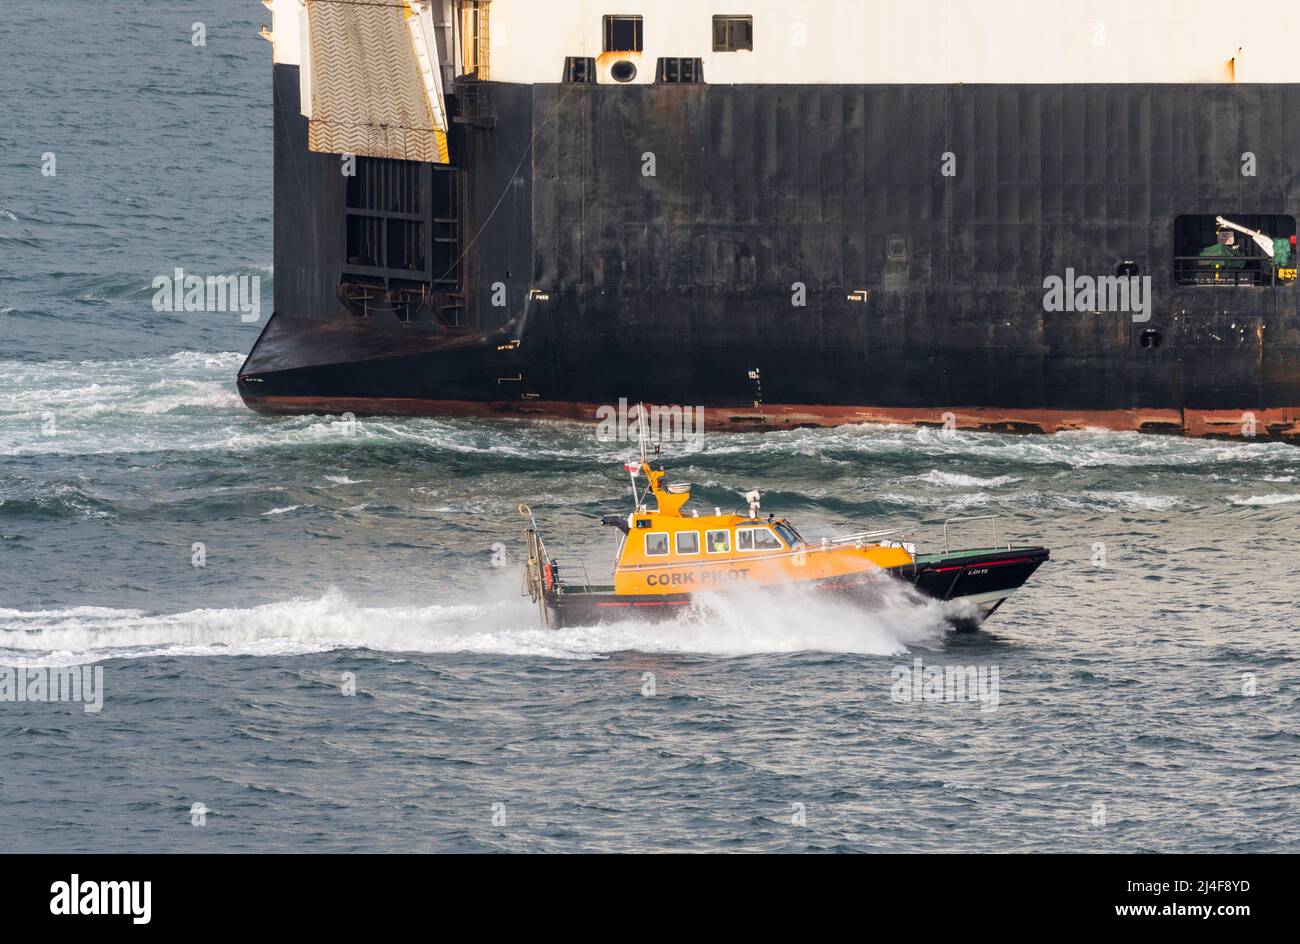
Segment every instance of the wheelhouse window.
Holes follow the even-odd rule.
[[[678,532],[675,537],[676,543],[676,553],[680,555],[695,555],[699,553],[699,532]]]
[[[650,532],[645,535],[645,552],[647,556],[666,556],[669,552],[669,547],[668,534],[665,532]]]
[[[737,551],[746,551],[780,550],[784,546],[771,530],[766,527],[737,529]]]
[[[706,548],[708,553],[713,554],[721,554],[730,552],[730,533],[726,530],[710,530],[706,532]]]
[[[799,544],[803,543],[802,539],[794,529],[785,523],[777,522],[774,527],[780,537],[784,540],[786,544],[792,548]]]
[[[714,15],[713,20],[713,50],[722,52],[735,51],[753,51],[753,17],[745,15]]]
[[[1295,284],[1296,276],[1296,222],[1294,217],[1282,215],[1247,214],[1226,211],[1218,214],[1183,215],[1176,218],[1174,226],[1174,263],[1176,284],[1187,286],[1266,286]]]
[[[642,52],[643,46],[642,15],[607,15],[603,17],[604,31],[604,52]]]

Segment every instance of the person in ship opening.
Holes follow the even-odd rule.
[[[710,544],[709,551],[712,553],[721,553],[727,551],[725,534],[722,532],[713,532],[710,537]]]

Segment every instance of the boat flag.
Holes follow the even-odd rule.
[[[625,462],[623,466],[624,470],[634,475],[634,477],[639,470],[639,464],[629,462]]]

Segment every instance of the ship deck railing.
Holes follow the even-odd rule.
[[[896,537],[899,542],[909,534],[904,529],[898,528],[877,530],[857,532],[832,538],[824,539],[822,546],[840,546],[848,544],[857,545],[872,543],[878,543],[887,538]],[[815,551],[816,545],[807,548]]]
[[[1004,550],[1011,550],[1010,538],[1004,543],[999,540],[998,531],[998,515],[994,514],[974,516],[963,516],[947,519],[944,523],[944,554],[952,553],[950,543],[950,526],[954,524],[982,521],[990,522],[992,534],[992,547]]]
[[[1263,256],[1252,257],[1197,256],[1175,256],[1175,282],[1182,286],[1261,287],[1292,284],[1293,280],[1280,278],[1279,271],[1289,267],[1275,267],[1272,260]],[[1294,263],[1288,268],[1294,273]]]

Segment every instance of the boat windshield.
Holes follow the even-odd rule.
[[[775,522],[773,526],[777,532],[787,545],[792,548],[800,544],[804,543],[799,534],[790,526],[782,522]]]

